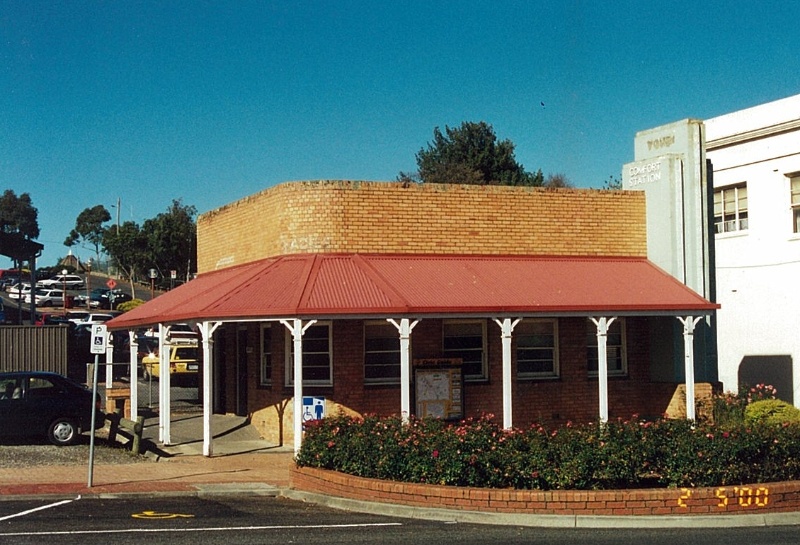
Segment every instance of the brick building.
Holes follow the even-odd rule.
[[[716,307],[648,261],[644,194],[640,192],[476,186],[323,181],[281,184],[198,217],[198,278],[108,323],[111,329],[133,329],[156,323],[196,322],[202,331],[207,364],[203,372],[206,419],[212,411],[248,414],[265,437],[299,446],[304,411],[303,396],[315,398],[329,412],[470,416],[492,412],[508,426],[665,414],[685,377],[686,416],[694,417],[693,325]],[[674,366],[683,351],[688,364],[679,374]],[[676,318],[684,326],[682,335],[675,329]],[[212,452],[207,432],[205,453]]]

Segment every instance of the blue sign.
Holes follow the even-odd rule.
[[[302,414],[303,418],[303,422],[306,422],[314,420],[319,420],[325,417],[325,397],[309,396],[303,396],[303,410]]]

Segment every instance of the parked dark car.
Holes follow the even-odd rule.
[[[119,304],[132,300],[132,296],[119,290],[109,290],[92,296],[89,300],[88,305],[90,308],[112,310],[116,309]]]
[[[73,444],[78,438],[80,434],[90,429],[92,406],[92,392],[82,384],[56,373],[31,371],[0,373],[0,439],[28,436],[48,438],[51,443],[60,446]],[[95,401],[97,412],[95,429],[102,427],[105,417],[101,410],[101,402],[99,394]]]
[[[104,294],[108,294],[109,288],[103,287],[99,287],[91,290],[90,294],[83,293],[77,294],[74,298],[74,304],[77,306],[88,306],[91,299],[98,298]]]

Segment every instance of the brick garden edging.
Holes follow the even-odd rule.
[[[291,487],[298,490],[356,500],[387,503],[417,507],[514,514],[583,515],[591,516],[670,515],[757,514],[800,511],[800,481],[794,481],[736,486],[682,489],[648,489],[601,491],[541,491],[460,487],[406,483],[357,477],[327,470],[305,467],[291,469]]]

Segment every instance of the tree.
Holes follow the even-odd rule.
[[[434,140],[416,154],[418,173],[409,173],[401,172],[397,179],[406,183],[418,181],[425,183],[455,183],[485,185],[495,184],[521,186],[543,186],[543,177],[540,169],[537,173],[529,173],[516,160],[514,154],[515,145],[509,140],[498,141],[492,126],[484,122],[463,122],[460,127],[455,128],[445,127],[445,134],[437,126],[434,130]]]
[[[620,179],[610,175],[608,179],[603,183],[603,189],[612,190],[622,190],[622,183]]]
[[[147,243],[147,238],[136,222],[128,221],[117,227],[116,225],[105,229],[102,236],[102,244],[106,252],[114,261],[119,269],[130,281],[133,296],[135,297],[135,281],[138,277],[138,273],[147,267],[149,258]]]
[[[35,258],[43,246],[31,240],[39,237],[38,210],[33,206],[29,193],[23,193],[18,196],[11,189],[5,191],[0,199],[0,253],[13,259],[16,268],[20,268],[22,264],[27,261],[32,275],[35,268]],[[21,312],[18,320],[22,319]]]
[[[142,231],[147,241],[147,246],[151,259],[151,267],[159,270],[164,278],[166,271],[175,270],[179,278],[187,278],[195,271],[197,250],[196,239],[196,225],[193,217],[197,214],[195,206],[182,205],[181,200],[173,200],[166,212],[144,222]]]
[[[549,188],[573,188],[574,184],[569,180],[565,174],[559,173],[554,174],[549,174],[546,180],[544,181],[543,186]]]
[[[103,239],[105,232],[104,223],[111,220],[111,216],[108,210],[102,205],[97,205],[93,207],[84,209],[77,217],[75,227],[66,239],[64,245],[68,247],[74,246],[80,240],[93,246],[98,262],[100,258],[100,248],[103,243]]]
[[[32,205],[32,201],[28,193],[23,193],[17,196],[13,190],[7,189],[0,198],[0,232],[11,234],[14,233],[22,235],[25,239],[36,239],[40,233],[38,222],[38,210]]]
[[[196,225],[193,217],[197,214],[195,206],[184,206],[180,200],[173,200],[167,211],[145,221],[141,227],[133,221],[128,221],[119,226],[114,225],[104,229],[102,233],[102,245],[108,255],[114,260],[122,274],[130,279],[132,290],[136,280],[141,278],[143,272],[152,269],[161,270],[161,278],[168,277],[169,271],[175,270],[182,278],[186,278],[195,270],[196,264]]]

